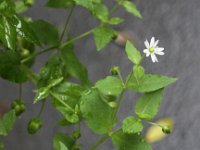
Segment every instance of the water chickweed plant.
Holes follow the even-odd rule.
[[[122,78],[119,66],[113,66],[108,76],[93,83],[89,80],[86,67],[79,61],[74,52],[74,43],[89,35],[93,35],[97,51],[101,51],[104,48],[118,36],[118,32],[112,28],[126,20],[119,17],[113,17],[113,13],[117,8],[122,7],[127,12],[134,16],[142,19],[142,16],[134,3],[129,0],[113,0],[114,5],[111,9],[103,0],[48,0],[44,7],[49,7],[55,9],[67,9],[68,13],[64,27],[61,33],[59,33],[57,27],[45,20],[34,20],[22,13],[27,10],[34,4],[34,0],[0,0],[0,77],[15,84],[19,84],[19,96],[12,100],[10,109],[0,120],[0,125],[1,145],[3,150],[3,140],[9,133],[14,126],[16,120],[27,111],[25,100],[23,100],[23,83],[30,82],[35,85],[35,96],[33,99],[33,105],[37,103],[42,103],[40,110],[36,116],[30,116],[30,120],[27,125],[27,132],[31,134],[36,134],[43,128],[48,125],[44,124],[41,117],[41,113],[45,108],[46,101],[50,101],[52,105],[62,116],[59,121],[55,120],[58,126],[77,126],[77,129],[71,133],[55,133],[54,140],[52,146],[56,150],[76,150],[83,149],[79,140],[83,135],[81,133],[80,123],[82,122],[93,132],[101,136],[100,140],[90,146],[90,150],[101,149],[100,145],[110,138],[117,150],[152,150],[150,145],[143,137],[142,133],[144,124],[152,124],[158,126],[166,135],[171,132],[170,127],[150,122],[157,114],[163,98],[164,88],[169,85],[175,82],[176,78],[169,77],[155,74],[147,74],[141,63],[145,57],[151,56],[152,62],[158,62],[156,55],[164,55],[163,48],[158,46],[158,42],[153,36],[150,42],[146,41],[144,42],[146,49],[142,52],[135,47],[133,43],[129,41],[126,42],[125,51],[127,58],[131,61],[133,65],[127,77]],[[99,23],[96,27],[79,35],[74,37],[70,37],[68,27],[71,19],[75,13],[76,9],[82,7],[86,9]],[[133,113],[128,116],[121,122],[118,121],[118,114],[120,106],[123,101],[124,94],[127,90],[142,94],[136,102]],[[39,72],[33,72],[32,67],[38,56],[50,51],[51,55]],[[72,82],[71,77],[80,82]],[[120,128],[116,129],[116,124],[120,125]]]

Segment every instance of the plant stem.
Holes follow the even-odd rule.
[[[46,100],[43,100],[42,103],[40,110],[38,114],[38,117],[40,117],[43,111],[45,106]]]
[[[21,61],[22,64],[37,56],[46,52],[54,49],[58,47],[59,46],[51,46],[53,47],[46,48],[42,50],[37,53],[35,53],[32,55],[22,60]]]
[[[99,146],[105,141],[109,138],[109,135],[106,135],[104,136],[93,145],[90,149],[91,150],[97,150],[95,149]]]
[[[155,126],[159,126],[159,127],[163,128],[163,126],[159,124],[151,122],[147,122],[150,124]]]
[[[65,42],[60,45],[59,48],[60,49],[68,45],[69,44],[73,43],[73,42],[86,36],[87,36],[93,32],[93,29],[90,30],[80,35],[73,38],[72,39]]]
[[[62,33],[60,37],[60,42],[61,42],[63,38],[69,24],[71,17],[73,13],[74,7],[72,7],[68,16],[66,20],[64,28]]]
[[[22,97],[22,84],[19,84],[19,99],[23,98]]]
[[[116,2],[112,9],[111,8],[110,15],[119,7],[119,2]]]
[[[35,57],[39,55],[49,51],[57,48],[60,49],[68,45],[69,44],[70,44],[75,41],[84,37],[92,33],[93,29],[90,30],[78,36],[73,38],[70,40],[63,43],[59,46],[53,46],[42,50],[37,53],[34,54],[22,60],[21,61],[22,64]]]

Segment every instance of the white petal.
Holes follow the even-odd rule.
[[[153,37],[151,38],[150,47],[153,47],[155,42],[155,37]]]
[[[148,53],[150,51],[148,49],[144,49],[143,51],[144,53]]]
[[[164,50],[164,48],[162,47],[157,47],[156,46],[155,51],[160,52]]]
[[[146,57],[149,57],[150,55],[150,53],[146,53]]]
[[[143,51],[146,55],[147,58],[150,54],[149,50],[148,49],[144,49]]]
[[[150,46],[148,41],[146,40],[145,39],[144,43],[147,49],[148,47],[149,49],[149,45]]]
[[[151,54],[151,58],[153,62],[153,63],[158,62],[158,60],[155,54]]]
[[[154,53],[160,55],[164,55],[165,53],[161,51],[156,51],[156,49]]]
[[[158,47],[157,46],[159,42],[159,40],[157,40],[156,42],[155,40],[154,47]]]

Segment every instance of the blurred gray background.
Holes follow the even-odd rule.
[[[143,51],[144,46],[143,42],[146,38],[149,39],[153,36],[160,40],[160,46],[165,48],[165,55],[158,58],[160,62],[153,64],[150,59],[145,59],[143,65],[149,73],[157,73],[177,77],[179,80],[165,90],[165,97],[158,115],[154,120],[167,116],[172,117],[175,121],[175,131],[162,141],[152,145],[154,150],[200,150],[200,131],[199,127],[200,123],[200,94],[199,90],[200,84],[200,55],[199,51],[200,45],[200,0],[145,0],[135,1],[144,18],[139,20],[127,13],[121,8],[112,15],[119,15],[127,20],[119,26],[118,30],[127,32],[135,41],[138,48]],[[13,130],[5,140],[6,144],[6,150],[52,150],[52,139],[55,132],[60,131],[71,132],[73,128],[56,128],[56,121],[59,117],[59,114],[53,110],[51,106],[47,104],[42,115],[44,126],[38,134],[31,136],[27,134],[26,129],[27,123],[30,117],[36,115],[39,109],[41,104],[32,105],[34,95],[33,91],[34,87],[31,83],[26,83],[23,87],[23,98],[28,102],[28,109],[17,122]],[[123,48],[114,43],[111,44],[98,54],[95,48],[92,35],[76,42],[75,50],[78,56],[83,64],[88,67],[88,70],[91,81],[95,82],[96,80],[109,74],[110,68],[114,65],[119,65],[124,77],[130,70],[132,65],[129,61],[124,53]],[[34,19],[45,19],[56,25],[61,29],[68,13],[70,12],[61,9],[59,11],[52,9],[42,7],[47,0],[37,0],[36,5],[29,10],[26,14]],[[86,10],[77,6],[69,28],[72,37],[86,31],[91,28],[96,26],[96,22],[91,18]],[[2,103],[8,104],[18,96],[18,86],[0,79],[0,98]],[[130,92],[127,92],[120,110],[120,120],[132,113],[134,104],[138,96]],[[79,140],[84,144],[82,149],[87,150],[89,145],[97,141],[100,137],[93,134],[82,124],[83,137]],[[37,72],[39,68],[46,61],[47,55],[42,55],[37,60],[33,70]],[[108,139],[98,150],[115,150],[110,141]],[[108,0],[109,7],[113,5],[114,1]]]

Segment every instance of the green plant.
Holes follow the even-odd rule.
[[[45,105],[46,100],[50,100],[53,107],[63,116],[57,125],[64,126],[78,125],[78,129],[71,134],[63,133],[56,133],[53,141],[55,150],[81,149],[81,145],[76,141],[81,137],[80,122],[82,121],[96,134],[102,135],[101,139],[91,146],[90,150],[96,150],[106,139],[111,138],[117,149],[122,150],[131,150],[135,149],[146,150],[150,150],[151,146],[145,141],[141,134],[143,130],[143,125],[156,116],[163,96],[163,89],[167,86],[177,80],[166,76],[151,74],[146,74],[144,68],[140,65],[144,57],[129,40],[126,44],[125,50],[129,59],[133,64],[133,68],[130,68],[130,73],[124,80],[121,75],[120,68],[115,65],[111,70],[111,74],[93,84],[88,78],[86,67],[79,61],[74,52],[73,43],[86,36],[93,34],[97,51],[101,50],[114,39],[118,36],[118,33],[111,27],[125,21],[121,18],[117,17],[112,17],[112,13],[119,7],[123,7],[128,12],[139,18],[143,18],[133,2],[126,0],[117,0],[113,8],[109,10],[107,5],[101,0],[49,0],[46,5],[48,7],[57,8],[70,9],[62,34],[60,34],[55,26],[44,20],[34,20],[21,14],[34,4],[34,0],[18,0],[14,1],[10,0],[0,0],[0,43],[1,47],[0,56],[0,76],[4,79],[14,83],[19,84],[20,90],[18,100],[12,102],[11,110],[0,119],[0,136],[6,136],[14,125],[16,119],[25,109],[25,104],[21,100],[23,83],[30,81],[36,86],[36,95],[33,101],[35,103],[42,103],[41,109],[37,116],[30,120],[28,124],[28,132],[31,134],[37,133],[42,126],[42,121],[40,117]],[[75,8],[78,5],[86,9],[99,21],[99,25],[93,29],[74,37],[67,36],[67,40],[64,40],[65,33],[69,33],[67,28]],[[115,125],[118,123],[117,118],[119,108],[126,90],[137,92],[143,94],[137,101],[134,109],[136,115],[132,114],[123,120],[121,128],[114,130]],[[158,42],[153,37],[151,43],[145,42],[146,47],[145,54],[152,57],[153,62],[157,62],[156,54],[163,55],[164,48],[157,47]],[[52,54],[38,73],[33,72],[31,68],[37,56],[52,50]],[[170,133],[170,129],[166,126],[160,126],[165,133]],[[76,78],[81,83],[73,82],[69,82],[69,78]],[[46,124],[43,124],[44,129]]]

